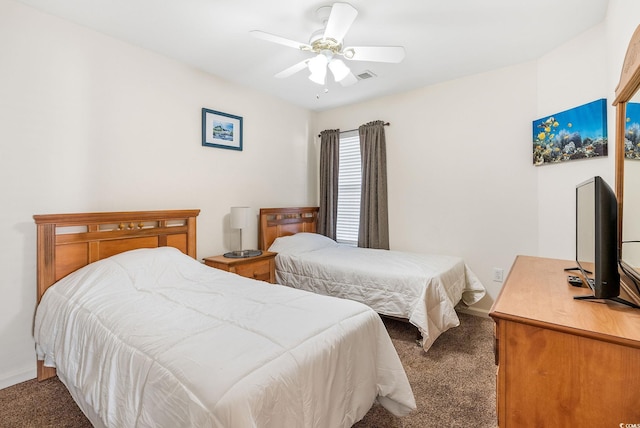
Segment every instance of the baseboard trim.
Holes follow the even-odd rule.
[[[489,318],[489,310],[476,308],[472,307],[463,307],[463,305],[459,305],[456,309],[458,311],[465,314],[477,316],[482,317]]]
[[[37,374],[35,368],[22,371],[15,371],[17,372],[3,374],[0,378],[0,389],[2,389],[36,378]]]

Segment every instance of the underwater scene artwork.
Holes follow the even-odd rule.
[[[559,163],[572,160],[593,158],[608,155],[606,99],[601,99],[533,121],[533,164],[537,166],[547,164]]]
[[[632,159],[640,159],[640,103],[627,102],[626,107],[625,139],[625,158]]]

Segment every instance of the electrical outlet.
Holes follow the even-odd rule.
[[[500,268],[493,268],[493,281],[498,282],[503,282],[504,271]]]

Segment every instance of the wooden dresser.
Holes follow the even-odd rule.
[[[497,402],[498,423],[500,428],[547,427],[615,427],[640,424],[640,311],[613,302],[585,301],[573,300],[574,295],[589,295],[590,289],[569,286],[564,268],[575,266],[575,261],[558,260],[524,256],[518,256],[490,313],[496,324]]]

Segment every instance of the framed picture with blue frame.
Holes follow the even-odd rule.
[[[640,103],[634,102],[627,102],[626,107],[625,134],[625,158],[640,160]]]
[[[600,99],[592,102],[533,121],[533,164],[537,166],[547,164],[559,163],[574,160],[596,158],[608,155],[608,149],[606,99]]]
[[[202,146],[213,147],[243,151],[243,117],[204,108],[202,110]]]

